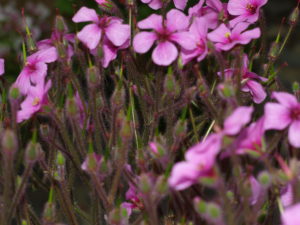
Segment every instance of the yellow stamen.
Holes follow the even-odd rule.
[[[40,99],[37,97],[35,97],[32,103],[33,106],[35,106],[39,104],[40,103]]]

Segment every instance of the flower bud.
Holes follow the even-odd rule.
[[[278,42],[273,42],[270,49],[269,54],[269,59],[273,61],[278,57],[280,50],[280,46]]]
[[[139,185],[139,189],[142,193],[146,193],[145,194],[150,192],[152,189],[152,183],[148,175],[146,174],[142,174],[140,177],[138,187]]]
[[[187,122],[184,120],[178,120],[175,126],[173,137],[174,135],[174,138],[179,138],[177,137],[181,138],[185,136],[186,135],[187,127]]]
[[[167,179],[166,180],[165,176],[162,176],[158,177],[158,178],[155,185],[155,191],[160,194],[166,194],[168,190],[168,186]]]
[[[293,91],[294,93],[298,93],[300,89],[300,87],[299,82],[296,81],[294,82],[292,88],[293,86]]]
[[[25,152],[25,158],[26,164],[33,164],[37,161],[40,160],[43,154],[41,146],[39,143],[35,143],[32,141],[30,141],[27,145]]]
[[[173,97],[175,97],[179,95],[180,93],[180,87],[175,79],[171,69],[170,69],[167,74],[164,81],[164,89],[167,94]]]
[[[100,167],[102,157],[93,152],[89,153],[88,153],[85,160],[82,165],[81,168],[88,173],[97,173]]]
[[[56,219],[56,208],[54,203],[52,202],[47,202],[45,205],[45,207],[43,213],[43,223],[50,224],[54,223]]]
[[[289,23],[293,26],[296,24],[299,16],[299,9],[300,8],[296,7],[291,14],[289,18]]]
[[[55,27],[56,31],[57,31],[61,33],[65,33],[69,30],[68,29],[65,22],[63,17],[59,15],[57,15],[55,19]]]
[[[197,196],[194,200],[194,207],[197,213],[201,214],[199,215],[206,213],[207,209],[207,203],[198,197]]]
[[[100,80],[97,69],[95,66],[91,66],[93,67],[89,67],[87,71],[88,79],[88,83],[90,87],[96,87],[100,82]]]
[[[207,209],[206,213],[209,218],[214,221],[217,220],[221,219],[222,212],[220,206],[214,203],[208,203],[207,205]]]
[[[79,111],[74,97],[70,98],[68,98],[66,102],[66,107],[67,115],[71,116],[69,117],[74,117],[78,114],[78,110]]]
[[[124,104],[125,100],[125,92],[124,88],[116,88],[114,91],[114,92],[111,98],[111,102],[114,107],[118,109],[119,108]]]
[[[8,129],[7,128],[4,132],[2,139],[2,146],[3,152],[5,155],[6,156],[13,157],[18,147],[17,140],[17,138],[15,134],[12,130]]]
[[[10,99],[15,100],[19,99],[21,96],[19,89],[20,88],[18,88],[13,85],[13,87],[12,85],[9,91],[9,95]]]
[[[272,178],[270,174],[266,171],[264,171],[260,173],[257,178],[258,178],[259,183],[263,186],[267,188],[268,187],[270,186],[272,182]]]
[[[56,158],[56,164],[59,166],[64,166],[65,164],[65,158],[61,152],[58,152]]]
[[[117,6],[110,0],[94,0],[99,4],[99,8],[105,12],[112,14],[117,10]]]

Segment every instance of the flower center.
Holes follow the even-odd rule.
[[[170,35],[171,33],[167,30],[165,29],[157,33],[158,40],[161,42],[168,41],[170,39]]]
[[[32,106],[35,106],[39,104],[40,102],[40,98],[36,97],[35,97],[32,103]]]
[[[255,14],[256,12],[257,6],[250,3],[249,2],[246,6],[246,10],[251,14]]]
[[[294,120],[300,120],[300,106],[298,107],[296,107],[292,109],[290,113],[290,117]]]
[[[31,63],[27,62],[26,66],[28,69],[30,73],[32,73],[36,71],[37,70],[36,65],[35,63]]]

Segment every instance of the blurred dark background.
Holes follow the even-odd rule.
[[[1,0],[0,7],[0,57],[5,57],[7,64],[6,66],[7,74],[12,81],[20,70],[20,56],[22,52],[21,44],[24,33],[24,26],[22,20],[22,9],[24,9],[24,14],[35,39],[38,40],[49,37],[53,27],[55,15],[59,13],[65,17],[71,31],[74,32],[75,28],[71,20],[72,16],[81,6],[96,7],[97,5],[94,0]],[[277,68],[285,63],[289,64],[280,70],[279,77],[286,88],[290,89],[292,81],[300,81],[300,28],[299,23],[292,34],[287,47],[277,63]],[[280,27],[281,22],[284,17],[288,17],[296,5],[298,0],[269,0],[267,5],[264,8],[266,23],[266,29],[268,44],[274,41]],[[141,13],[142,17],[153,12],[147,5],[141,3]],[[288,26],[285,22],[282,27],[282,33],[284,34],[288,31]],[[197,0],[189,0],[191,5]],[[119,0],[121,3],[123,0]]]

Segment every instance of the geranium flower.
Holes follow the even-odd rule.
[[[157,41],[157,46],[153,49],[152,58],[155,64],[159,65],[168,66],[176,59],[178,55],[178,51],[174,43],[178,44],[182,47],[187,50],[191,50],[196,47],[191,34],[186,31],[189,25],[189,21],[188,17],[178,10],[172,8],[167,14],[166,19],[163,23],[163,16],[154,14],[143,20],[138,23],[138,27],[141,29],[153,29],[153,31],[149,32],[144,31],[137,34],[134,38],[133,42],[133,46],[136,52],[141,53],[146,53],[152,46]]]
[[[245,45],[249,43],[252,39],[255,39],[260,37],[261,33],[259,28],[255,28],[251,30],[245,31],[249,26],[251,24],[247,23],[238,23],[233,29],[229,29],[225,24],[222,24],[217,28],[213,31],[208,34],[208,39],[215,43],[216,50],[220,50],[227,51],[233,48],[235,45],[240,44]]]
[[[102,36],[107,37],[115,46],[119,47],[123,45],[130,37],[130,27],[126,24],[122,24],[122,20],[120,18],[114,17],[105,16],[101,17],[97,15],[96,11],[94,9],[90,9],[86,7],[82,7],[74,16],[72,19],[74,23],[85,22],[93,22],[93,23],[85,26],[77,35],[78,39],[82,42],[91,50],[95,49],[98,45],[100,41]]]
[[[47,93],[51,86],[51,80],[49,80],[46,84],[42,83],[37,84],[39,85],[33,86],[31,87],[29,92],[28,93],[28,94],[20,106],[21,109],[17,112],[17,122],[19,123],[30,118],[33,114],[41,110],[42,106],[47,104],[48,102]]]
[[[192,59],[197,57],[197,61],[199,62],[204,59],[207,54],[208,50],[207,49],[207,21],[203,18],[195,18],[189,30],[189,31],[193,36],[192,35],[196,48],[192,50],[190,50],[182,49],[181,54],[182,63],[185,64],[192,60]]]
[[[5,69],[4,68],[4,59],[0,58],[0,76],[4,74]]]
[[[45,78],[47,74],[47,64],[45,63],[50,63],[56,61],[58,57],[56,48],[54,47],[48,47],[50,48],[40,50],[27,58],[27,61],[25,66],[19,75],[15,83],[15,86],[19,89],[21,93],[26,95],[30,89],[34,86],[40,86],[45,83],[44,82]]]
[[[248,67],[249,63],[248,56],[244,54],[243,61],[243,65],[241,73],[242,77],[242,91],[250,93],[252,97],[254,102],[258,104],[262,102],[263,102],[267,95],[262,85],[258,82],[256,81],[267,81],[267,79],[249,71]],[[231,79],[235,72],[235,69],[225,69],[224,74],[226,79]],[[221,72],[218,72],[218,75],[221,76]]]
[[[265,106],[265,129],[268,130],[272,129],[279,130],[283,130],[289,126],[288,135],[288,139],[290,143],[293,147],[300,148],[300,104],[297,100],[295,96],[288,93],[282,92],[273,92],[272,96],[279,102],[277,103],[267,103]]]
[[[229,0],[228,5],[228,12],[232,15],[237,16],[239,16],[234,19],[230,21],[230,26],[232,27],[236,25],[237,23],[247,21],[245,22],[253,23],[257,21],[259,17],[259,12],[260,8],[266,4],[268,0]]]

